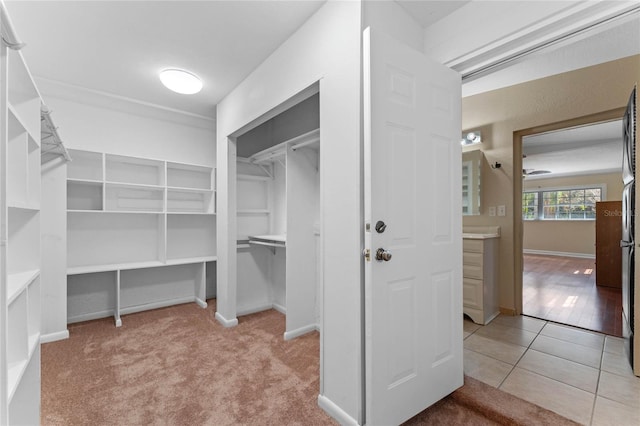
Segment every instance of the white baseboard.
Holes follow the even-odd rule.
[[[162,301],[143,304],[129,307],[121,308],[120,311],[120,315],[125,315],[144,311],[149,310],[162,308],[180,304],[194,302],[195,298],[192,296],[188,296],[186,297],[178,298]]]
[[[91,312],[93,313],[82,314],[70,317],[67,318],[67,324],[81,322],[109,317],[113,317],[115,313],[114,310],[103,310],[105,311]]]
[[[273,303],[272,306],[273,309],[285,315],[286,315],[286,307],[283,306],[283,305],[275,303]]]
[[[202,308],[207,308],[207,302],[202,300],[203,299],[197,298],[195,299],[195,303],[199,305]]]
[[[344,426],[357,426],[360,424],[329,399],[323,395],[318,395],[318,405],[322,409],[339,423]]]
[[[298,328],[298,329],[290,331],[286,331],[284,334],[284,340],[290,340],[318,329],[318,326],[315,324],[311,324],[306,326]]]
[[[541,250],[527,249],[523,249],[523,254],[532,254],[545,255],[554,256],[569,257],[580,258],[591,259],[595,259],[595,255],[593,254],[580,253],[566,252],[551,251]]]
[[[218,312],[216,312],[215,315],[216,320],[222,324],[223,326],[228,328],[231,327],[237,326],[238,322],[238,319],[236,318],[229,320],[225,318]]]
[[[269,303],[264,303],[266,304],[261,304],[257,305],[241,307],[237,309],[237,316],[242,316],[251,314],[268,310],[273,308],[273,304]]]
[[[43,333],[40,337],[40,343],[47,343],[62,340],[68,339],[69,337],[69,331],[67,330],[57,332],[44,334]]]

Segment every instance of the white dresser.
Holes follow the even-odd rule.
[[[499,314],[498,268],[499,242],[499,227],[494,227],[482,230],[486,232],[463,232],[463,313],[467,315],[477,324],[487,324]]]

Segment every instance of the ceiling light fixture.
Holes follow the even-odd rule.
[[[165,69],[160,72],[159,77],[164,86],[173,91],[182,94],[194,94],[199,92],[203,86],[201,79],[196,75],[188,71],[174,68]]]
[[[461,140],[461,144],[462,146],[466,146],[478,144],[483,142],[482,141],[481,132],[476,130],[477,131],[471,131],[464,135],[463,136]]]

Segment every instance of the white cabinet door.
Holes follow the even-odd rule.
[[[462,332],[462,272],[460,107],[461,87],[459,74],[428,59],[422,54],[380,33],[366,29],[364,34],[365,206],[365,246],[370,252],[370,260],[365,262],[365,323],[366,423],[370,425],[389,425],[401,423],[463,385]],[[376,252],[380,247],[393,255],[388,261],[376,259]],[[387,224],[383,233],[375,229],[378,220]]]

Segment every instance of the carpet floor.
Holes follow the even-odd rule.
[[[319,388],[319,334],[314,332],[290,341],[283,341],[284,315],[272,310],[242,317],[237,327],[226,329],[214,320],[215,300],[210,300],[207,310],[191,303],[124,316],[122,328],[115,328],[112,318],[69,325],[70,339],[42,345],[42,389],[41,424],[46,425],[326,425],[337,424],[316,404]],[[408,421],[407,425],[571,425],[576,424],[560,416],[470,378],[465,378],[465,386]]]

